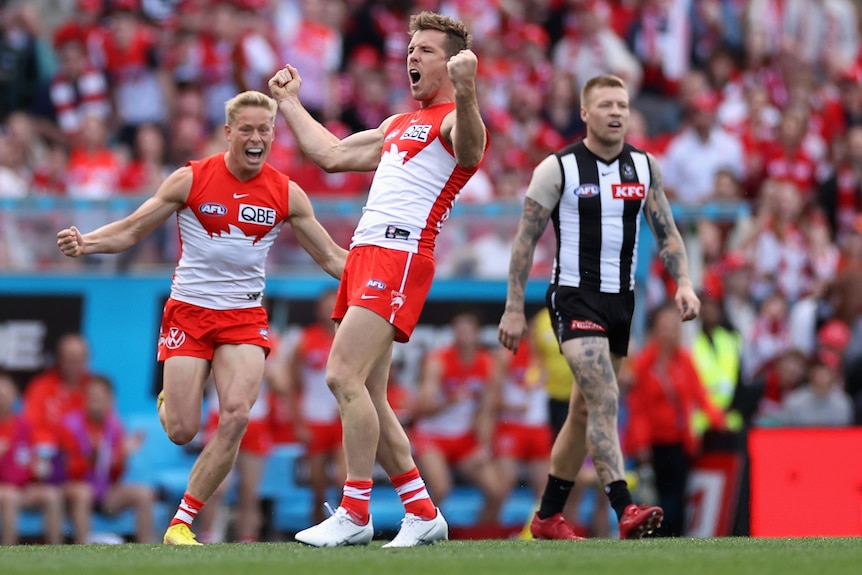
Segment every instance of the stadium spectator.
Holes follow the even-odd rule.
[[[139,126],[135,134],[131,160],[125,164],[119,180],[119,192],[129,194],[151,194],[171,171],[166,164],[166,145],[161,128],[155,124],[145,124]]]
[[[715,117],[718,104],[718,98],[713,93],[705,92],[693,97],[690,107],[685,110],[687,127],[670,141],[662,160],[662,167],[665,182],[671,198],[683,204],[691,206],[699,206],[710,200],[714,191],[715,174],[721,169],[730,169],[738,179],[742,177],[743,159],[741,143],[737,137],[728,133],[716,124]]]
[[[167,111],[165,104],[164,71],[160,65],[154,30],[140,18],[137,0],[111,0],[108,31],[105,43],[106,57],[106,71],[112,83],[112,90],[118,128],[116,134],[119,141],[129,147],[134,145],[136,129],[143,124],[165,122]]]
[[[68,138],[73,138],[81,128],[84,118],[91,115],[107,120],[112,117],[111,89],[105,73],[91,63],[87,56],[84,36],[76,26],[65,26],[57,30],[54,39],[54,46],[58,59],[58,68],[50,82],[49,93],[55,119],[60,131]]]
[[[48,100],[44,96],[45,83],[49,79],[45,61],[41,56],[41,26],[38,13],[33,6],[21,3],[6,3],[0,9],[0,119],[5,119],[7,115],[15,111],[40,112],[39,107]]]
[[[318,298],[315,308],[315,322],[302,329],[288,362],[288,374],[285,395],[292,410],[291,416],[295,437],[305,448],[304,455],[309,473],[309,482],[313,496],[313,523],[319,523],[326,518],[324,505],[329,487],[338,487],[344,483],[346,476],[342,438],[342,430],[337,401],[327,385],[325,377],[325,370],[336,327],[331,315],[335,302],[335,291],[326,291]]]
[[[15,198],[23,198],[31,193],[31,179],[25,164],[24,150],[19,147],[15,146],[10,136],[0,133],[0,197]]]
[[[594,0],[575,0],[571,3],[571,9],[564,23],[565,36],[553,46],[551,57],[555,68],[570,74],[575,78],[577,91],[579,94],[589,78],[601,74],[614,74],[624,79],[633,96],[637,94],[643,75],[643,65],[628,48],[623,40],[609,25],[607,16],[596,9],[598,3]]]
[[[857,220],[862,210],[862,124],[849,127],[842,139],[838,141],[839,157],[831,174],[819,187],[818,201],[828,219],[833,238],[840,244],[850,235],[856,233]]]
[[[423,363],[412,435],[417,464],[435,501],[443,502],[450,493],[458,477],[479,488],[484,496],[484,505],[477,520],[478,524],[492,524],[498,520],[500,509],[510,489],[499,481],[493,465],[493,439],[496,422],[492,402],[493,398],[487,389],[493,373],[493,355],[480,344],[480,317],[475,311],[465,310],[456,313],[451,319],[452,344],[431,350]]]
[[[46,543],[54,545],[63,543],[63,500],[60,488],[42,480],[41,473],[52,463],[39,457],[31,426],[16,410],[19,394],[16,384],[10,375],[0,371],[0,545],[16,545],[19,541],[19,512],[23,510],[36,510],[41,513],[43,522],[43,538]]]
[[[830,350],[822,349],[816,353],[813,361],[809,367],[805,383],[782,398],[780,410],[775,415],[773,424],[789,426],[844,426],[853,424],[854,416],[854,407],[851,398],[844,392],[841,377],[842,362],[839,354]],[[767,423],[761,420],[761,424]]]
[[[71,150],[67,166],[68,176],[67,194],[72,198],[105,199],[115,196],[118,190],[123,164],[120,155],[109,145],[110,131],[104,119],[98,116],[86,116],[82,120],[80,129]]]
[[[62,484],[76,543],[86,543],[89,533],[92,504],[92,493],[88,486],[75,483],[63,483],[65,473],[60,455],[63,419],[70,413],[82,411],[86,405],[87,391],[92,378],[89,367],[89,346],[81,334],[66,334],[57,341],[54,365],[35,376],[26,386],[23,397],[23,414],[28,423],[32,425],[38,453],[51,461],[51,468],[43,476],[45,481]]]
[[[552,432],[548,421],[547,396],[545,389],[546,373],[541,361],[541,357],[533,347],[533,335],[528,332],[528,339],[514,355],[504,348],[498,349],[494,354],[494,366],[488,389],[497,424],[493,436],[493,451],[495,459],[496,477],[507,497],[516,486],[521,476],[525,476],[527,485],[534,490],[537,498],[541,496],[547,474],[552,442]]]
[[[793,348],[789,348],[779,353],[750,383],[752,387],[751,400],[746,406],[743,413],[745,421],[758,425],[774,421],[776,414],[780,411],[782,402],[787,395],[801,386],[805,380],[810,359],[801,351]]]
[[[143,436],[126,434],[114,406],[114,394],[112,382],[104,376],[96,375],[91,377],[87,387],[84,407],[65,414],[61,423],[61,450],[65,466],[67,487],[92,494],[92,509],[109,516],[115,515],[127,509],[135,510],[135,540],[140,543],[152,543],[156,541],[153,521],[154,505],[156,497],[152,486],[125,482],[122,477],[128,457],[140,448]]]
[[[680,536],[684,535],[686,486],[693,457],[699,449],[699,439],[693,428],[693,419],[697,408],[704,413],[713,429],[725,430],[724,414],[709,399],[691,355],[681,346],[681,321],[675,304],[671,301],[655,310],[652,314],[648,340],[643,348],[632,360],[632,373],[635,381],[628,393],[629,418],[625,436],[626,451],[633,456],[639,465],[648,464],[654,471],[659,504],[665,511],[664,520],[657,533],[664,536]]]

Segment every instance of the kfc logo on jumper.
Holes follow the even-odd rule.
[[[239,219],[241,222],[248,223],[271,226],[275,225],[276,212],[274,209],[244,204],[239,205]]]
[[[392,290],[391,308],[393,313],[397,313],[405,303],[406,297],[404,294],[395,290]]]
[[[612,184],[612,195],[614,199],[633,200],[641,200],[645,199],[645,186],[641,183],[633,183],[629,184]]]
[[[162,345],[168,349],[177,349],[183,345],[186,339],[185,332],[177,328],[171,327],[167,336],[161,333],[159,344],[161,347]]]
[[[209,202],[204,204],[199,207],[199,212],[204,215],[212,216],[216,216],[216,217],[225,215],[227,212],[227,208],[222,204],[213,202]]]
[[[592,321],[588,320],[571,320],[570,331],[595,331],[606,332],[605,328],[598,324]]]
[[[432,125],[428,124],[429,125],[412,125],[408,127],[400,137],[401,140],[408,139],[423,142],[427,142],[431,131]]]

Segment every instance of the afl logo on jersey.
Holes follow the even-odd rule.
[[[223,204],[212,202],[207,203],[203,204],[199,207],[199,212],[204,215],[212,216],[216,216],[216,217],[225,215],[227,212],[227,208]]]
[[[575,195],[580,198],[590,198],[596,196],[600,194],[600,189],[598,185],[594,184],[583,184],[574,190]]]

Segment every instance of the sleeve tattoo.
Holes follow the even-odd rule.
[[[645,205],[645,217],[652,230],[657,242],[660,257],[666,269],[677,282],[688,279],[688,267],[686,251],[682,238],[673,219],[669,203],[664,191],[661,173],[657,163],[652,155],[648,155],[651,174],[649,195]]]
[[[532,265],[535,249],[539,240],[544,232],[552,210],[543,207],[534,200],[528,197],[525,201],[523,210],[512,248],[509,270],[506,311],[523,311],[525,296],[525,288]]]

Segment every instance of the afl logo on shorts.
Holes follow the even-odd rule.
[[[574,192],[575,195],[580,198],[589,198],[594,197],[600,194],[600,189],[598,185],[594,184],[583,184],[575,189]]]
[[[203,215],[213,216],[217,217],[225,215],[227,212],[227,208],[222,204],[213,202],[209,202],[199,206],[199,212]]]
[[[168,335],[161,334],[160,337],[159,345],[172,350],[177,349],[183,345],[186,339],[185,332],[177,328],[171,327]]]

